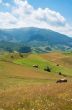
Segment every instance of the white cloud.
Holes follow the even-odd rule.
[[[27,2],[27,0],[14,0],[15,6],[11,6],[11,10],[10,14],[9,12],[6,13],[0,12],[0,27],[9,28],[17,27],[15,28],[24,27],[33,27],[46,28],[54,30],[59,32],[62,33],[69,35],[71,35],[72,37],[72,30],[71,26],[67,23],[67,21],[60,13],[53,10],[51,10],[48,8],[43,8],[45,9],[39,8],[35,9],[34,7]]]
[[[65,19],[61,14],[60,16],[60,13],[53,11],[47,8],[43,9],[42,8],[38,8],[38,9],[33,11],[32,16],[33,17],[35,17],[33,18],[41,21],[45,21],[47,24],[58,25],[64,25],[66,20]]]
[[[13,28],[17,21],[17,19],[11,14],[7,12],[6,13],[0,12],[0,28],[4,27],[2,28],[8,28],[12,27]]]

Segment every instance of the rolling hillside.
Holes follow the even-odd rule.
[[[21,57],[19,53],[11,53],[3,52],[5,53],[0,53],[0,109],[3,110],[46,110],[55,110],[59,108],[59,110],[72,110],[72,88],[72,62],[69,62],[72,61],[71,53],[57,53],[39,54],[22,54],[23,56]],[[66,83],[57,84],[56,81],[63,78],[65,78],[69,81]],[[48,66],[51,68],[51,72],[45,71],[44,72],[44,68],[47,66]],[[35,65],[38,64],[39,66],[39,68],[34,68],[33,65]],[[59,74],[60,70],[64,76]],[[66,58],[63,60],[61,59]],[[59,64],[59,66],[56,65]],[[69,57],[69,60],[68,59]]]
[[[27,54],[12,53],[8,53],[0,55],[0,57],[1,61],[10,62],[15,64],[22,65],[22,66],[30,68],[34,70],[34,69],[33,65],[37,65],[39,66],[38,69],[35,70],[38,70],[39,72],[43,72],[45,73],[44,69],[48,66],[50,68],[51,72],[49,73],[58,75],[60,71],[63,75],[72,76],[72,68],[71,70],[72,66],[72,59],[71,54],[68,54],[68,55],[64,53],[56,52],[50,52],[52,53],[44,54],[29,54],[31,53]],[[60,66],[57,66],[58,65]]]

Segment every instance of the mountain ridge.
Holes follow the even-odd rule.
[[[17,43],[27,45],[32,47],[33,48],[37,48],[42,47],[40,48],[48,47],[52,49],[50,50],[57,50],[55,49],[60,50],[72,50],[72,38],[66,35],[58,33],[58,32],[53,31],[49,29],[44,29],[32,27],[27,27],[29,28],[25,27],[27,28],[8,29],[0,29],[0,42],[4,41],[6,42]]]

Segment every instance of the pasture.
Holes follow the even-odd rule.
[[[72,67],[71,69],[72,65],[72,58],[70,54],[57,53],[39,54],[23,54],[22,58],[18,53],[9,54],[11,53],[5,53],[0,55],[0,110],[72,110]],[[59,79],[63,79],[61,78],[65,78],[69,81],[66,83],[58,84],[55,82]],[[44,68],[47,66],[48,66],[51,68],[51,72],[45,71],[44,72]],[[66,77],[62,76],[57,73],[62,72],[62,74],[66,75]],[[39,67],[38,68],[34,68],[33,65],[39,65]],[[59,66],[56,65],[59,64]],[[14,57],[11,57],[12,56]]]

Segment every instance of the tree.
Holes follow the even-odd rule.
[[[31,52],[31,48],[27,46],[22,46],[24,47],[20,47],[19,52],[22,53],[27,53]]]

